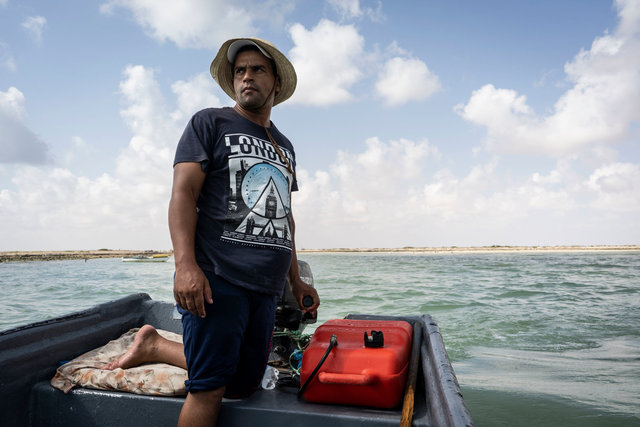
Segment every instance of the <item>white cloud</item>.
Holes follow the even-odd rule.
[[[386,62],[378,77],[376,85],[376,91],[385,99],[387,104],[393,106],[402,104],[411,101],[418,101],[426,99],[432,95],[440,89],[440,84],[438,76],[432,73],[424,62],[418,59],[412,58],[408,58],[394,57]]]
[[[146,0],[110,0],[99,7],[104,14],[112,14],[116,8],[128,9],[133,15],[137,23],[147,31],[150,36],[160,41],[170,40],[182,48],[200,48],[217,49],[222,42],[239,34],[257,34],[257,28],[254,21],[264,17],[262,7],[254,7],[250,1],[238,1],[230,2],[223,0],[185,0],[181,1],[163,0],[150,1]],[[279,9],[273,7],[273,14],[277,15]]]
[[[288,30],[295,45],[289,53],[292,62],[296,69],[298,77],[298,86],[290,102],[311,105],[328,105],[346,102],[353,99],[350,89],[363,75],[363,71],[366,67],[367,58],[364,52],[364,39],[352,25],[343,26],[328,20],[321,20],[312,30],[308,30],[300,24],[295,24]]]
[[[406,50],[399,46],[399,44],[394,40],[387,46],[386,51],[389,56],[400,56],[407,57],[411,56],[410,52]]]
[[[382,11],[382,3],[379,1],[372,1],[369,3],[375,3],[375,7],[363,7],[361,0],[327,0],[328,4],[340,15],[341,19],[345,20],[361,18],[361,17],[366,16],[374,22],[381,22],[384,18]]]
[[[120,91],[129,106],[120,113],[134,135],[129,145],[118,158],[117,175],[137,180],[170,184],[171,170],[176,145],[191,115],[200,109],[220,106],[219,100],[213,93],[214,85],[202,73],[187,81],[178,81],[171,86],[177,100],[178,109],[174,111],[169,110],[158,86],[153,70],[139,65],[125,68],[125,78],[120,85]],[[159,188],[160,194],[164,194],[164,188]]]
[[[520,95],[512,90],[497,88],[489,84],[474,92],[466,105],[460,105],[455,108],[463,118],[487,128],[489,148],[496,151],[563,156],[580,152],[589,146],[619,142],[628,136],[631,123],[640,121],[640,37],[638,30],[640,23],[637,2],[618,1],[620,23],[613,35],[606,34],[594,40],[590,49],[577,54],[573,60],[565,65],[565,74],[573,86],[558,99],[551,114],[546,116],[537,115],[527,104],[525,95]]]
[[[23,93],[14,87],[10,87],[7,92],[0,92],[0,111],[6,115],[18,120],[22,120],[26,117],[25,100]]]
[[[91,157],[91,148],[83,138],[79,136],[73,136],[72,139],[72,147],[64,153],[63,159],[64,165],[68,166],[69,165],[77,161],[90,161]]]
[[[364,48],[364,38],[353,25],[341,25],[323,18],[313,29],[307,30],[302,24],[293,24],[288,31],[295,45],[288,54],[298,74],[298,86],[290,102],[304,105],[325,106],[354,101],[356,97],[353,92],[356,84],[374,77],[372,70],[380,69],[375,86],[376,91],[391,107],[411,101],[424,100],[440,89],[439,77],[431,72],[423,61],[412,57],[394,42],[388,47],[388,52],[395,56],[379,67],[380,55],[366,52]]]
[[[447,169],[440,170],[434,174],[432,180],[424,184],[419,211],[422,214],[449,221],[467,219],[476,215],[485,215],[488,208],[490,198],[496,195],[491,193],[498,187],[498,178],[495,173],[498,160],[494,159],[486,164],[473,166],[466,177],[459,178],[451,171]],[[512,204],[501,202],[493,207],[492,214],[497,215],[505,211],[511,214],[515,213]]]
[[[473,222],[477,221],[483,223],[492,230],[504,228],[511,224],[529,223],[542,217],[549,221],[554,221],[560,218],[569,218],[568,214],[575,211],[581,204],[584,190],[580,175],[575,172],[568,161],[559,161],[554,169],[545,174],[537,172],[520,179],[505,179],[504,171],[496,157],[487,163],[474,166],[464,178],[458,178],[450,171],[445,169],[436,173],[431,181],[424,186],[424,212],[436,218],[442,219],[451,224]],[[529,235],[535,237],[536,229],[532,227],[531,233],[520,229],[519,236]],[[477,231],[476,235],[485,234]]]
[[[26,118],[25,98],[22,92],[15,87],[11,87],[5,92],[0,91],[0,164],[22,163],[33,164],[41,164],[49,162],[49,150],[47,144],[31,130],[27,126],[24,122]]]
[[[377,138],[368,138],[365,143],[365,150],[360,153],[339,152],[335,162],[328,171],[317,171],[312,175],[304,170],[299,171],[300,192],[294,196],[296,222],[306,225],[298,227],[300,248],[311,242],[317,247],[346,247],[374,245],[381,242],[396,242],[408,237],[408,224],[418,219],[410,201],[415,194],[419,193],[425,166],[441,158],[438,150],[426,141],[417,142],[404,139],[384,142]]]
[[[167,178],[170,174],[174,148],[181,133],[184,123],[179,124],[169,118],[169,112],[152,70],[139,65],[126,67],[124,74],[125,78],[120,84],[120,92],[128,106],[121,114],[125,122],[132,131],[133,136],[127,148],[122,152],[117,161],[116,175],[141,183],[145,182],[152,186],[158,182],[157,192],[162,193],[168,183]]]
[[[200,76],[175,83],[172,87],[178,101],[178,109],[171,111],[161,93],[153,70],[140,66],[127,66],[120,85],[120,92],[126,106],[121,113],[132,134],[130,142],[117,159],[115,172],[92,179],[75,174],[70,170],[58,167],[20,166],[12,180],[15,190],[0,190],[0,249],[91,249],[101,247],[120,248],[165,249],[170,247],[167,222],[167,210],[170,193],[173,157],[177,142],[187,121],[185,109],[206,107],[205,103],[216,102],[209,83]],[[14,89],[5,93],[0,92],[0,106],[11,111],[13,116],[6,114],[0,117],[20,118],[25,116],[23,95]],[[90,148],[89,143],[80,137],[74,137],[74,152],[68,155],[80,155]],[[197,99],[187,99],[197,93]]]
[[[30,16],[21,24],[24,29],[31,35],[36,43],[40,44],[42,41],[42,34],[46,26],[47,22],[46,18],[42,16]]]
[[[11,71],[16,71],[17,67],[13,56],[7,44],[0,41],[0,67],[5,68]]]
[[[588,187],[597,194],[597,199],[593,201],[592,206],[596,208],[609,212],[638,212],[640,209],[640,165],[629,163],[612,163],[603,166],[595,170],[590,176],[587,183]]]
[[[399,182],[407,184],[420,181],[425,160],[429,157],[439,158],[439,152],[425,141],[417,143],[404,139],[392,141],[385,143],[376,138],[370,138],[365,141],[366,149],[363,153],[355,155],[339,150],[337,162],[331,169],[332,175],[338,178],[341,183],[340,187],[343,192],[349,196],[345,203],[346,209],[354,201],[369,203],[386,200],[390,196],[395,198],[395,191]],[[396,165],[390,169],[389,165]]]
[[[345,18],[356,18],[361,17],[363,13],[360,8],[360,4],[359,0],[328,0],[328,4],[334,8],[339,14]]]
[[[177,98],[178,109],[171,116],[176,120],[186,120],[193,114],[202,109],[210,107],[220,107],[224,105],[214,93],[220,89],[211,77],[209,73],[202,73],[187,81],[177,81],[172,86],[172,90]],[[225,96],[226,105],[232,105],[232,100]]]
[[[294,210],[297,222],[297,242],[299,248],[370,247],[515,244],[561,244],[632,243],[634,236],[624,232],[630,217],[636,216],[640,210],[640,165],[628,163],[614,163],[586,173],[578,161],[561,160],[553,167],[543,172],[532,171],[521,178],[510,175],[511,165],[502,166],[497,156],[471,167],[465,172],[455,173],[449,169],[432,170],[441,164],[439,151],[427,142],[401,140],[384,142],[377,138],[369,138],[359,153],[339,152],[334,163],[327,169],[311,173],[303,169],[299,171],[300,192],[294,196]]]
[[[615,0],[615,5],[618,10],[618,12],[620,19],[620,23],[618,27],[618,33],[623,36],[637,37],[640,29],[637,22],[640,22],[640,4],[635,0]]]
[[[95,249],[99,247],[126,248],[153,248],[158,241],[157,233],[148,232],[153,219],[140,206],[139,194],[144,191],[133,183],[126,184],[106,174],[94,180],[74,175],[71,171],[60,168],[21,167],[12,180],[17,189],[13,191],[5,191],[3,203],[0,207],[0,215],[3,238],[2,247],[7,250],[62,249]],[[147,210],[153,210],[156,206],[148,206]]]
[[[138,24],[147,31],[148,35],[162,42],[168,40],[183,48],[196,48],[217,49],[224,40],[243,34],[255,35],[262,23],[281,28],[284,24],[284,18],[294,7],[294,1],[277,1],[258,2],[246,0],[229,3],[219,0],[187,0],[179,2],[164,0],[153,2],[146,0],[108,0],[99,7],[103,14],[113,14],[118,8],[130,11]],[[324,19],[309,31],[299,23],[291,25],[288,30],[294,44],[289,54],[298,74],[298,86],[290,103],[323,106],[353,101],[352,87],[369,74],[368,69],[376,69],[375,58],[364,51],[364,39],[353,26],[340,24]],[[385,89],[390,85],[386,84],[378,91],[393,105],[409,100],[427,98],[438,86],[437,77],[431,74],[424,63],[416,59],[399,59],[417,75],[418,80],[413,91],[395,81],[392,93]],[[373,20],[382,20],[381,2],[372,2],[376,7],[364,7],[361,1],[341,2],[331,0],[330,6],[337,9],[343,17],[352,18],[366,16]],[[394,80],[388,73],[396,70],[390,68],[398,61],[390,61],[387,65],[388,72],[382,76],[386,82]]]

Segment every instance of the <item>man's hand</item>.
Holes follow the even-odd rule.
[[[292,293],[298,304],[303,313],[307,313],[308,312],[316,316],[318,308],[320,304],[320,299],[316,290],[311,286],[307,284],[298,277],[291,282],[291,289]],[[305,307],[303,303],[304,296],[310,296],[313,300],[312,306]]]
[[[209,304],[213,304],[212,293],[208,280],[202,271],[197,265],[193,265],[186,268],[177,268],[174,280],[174,297],[178,305],[182,308],[197,316],[202,317],[206,317],[205,301]]]

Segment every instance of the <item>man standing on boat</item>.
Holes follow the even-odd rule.
[[[292,145],[270,120],[271,108],[293,95],[297,80],[294,68],[284,55],[270,43],[256,38],[230,39],[222,45],[210,68],[213,78],[236,103],[233,108],[205,109],[193,115],[179,142],[174,163],[173,189],[169,209],[169,223],[175,259],[174,297],[183,314],[184,350],[189,377],[187,384],[188,394],[180,416],[179,425],[215,425],[223,396],[246,397],[258,387],[267,362],[275,315],[276,297],[282,293],[288,276],[293,294],[304,312],[315,312],[320,304],[317,292],[300,279],[295,248],[295,225],[291,209],[291,191],[297,190],[295,153]],[[311,307],[303,307],[302,300],[306,295],[314,299]]]

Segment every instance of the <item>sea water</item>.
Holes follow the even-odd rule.
[[[640,426],[640,252],[543,252],[539,253],[508,253],[446,254],[316,253],[300,254],[300,258],[310,263],[322,302],[317,324],[352,313],[399,315],[431,314],[438,324],[468,407],[477,426]],[[0,288],[4,309],[0,314],[0,330],[80,310],[133,293],[146,292],[154,299],[172,301],[173,263],[122,263],[120,258],[0,264]]]

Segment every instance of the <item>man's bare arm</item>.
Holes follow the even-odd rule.
[[[196,204],[206,175],[202,170],[200,163],[187,162],[175,164],[171,198],[169,206],[169,226],[174,252],[176,271],[174,282],[174,298],[179,306],[195,315],[202,317],[206,315],[204,302],[212,303],[212,296],[208,281],[196,262],[195,253],[195,235],[197,220]]]

